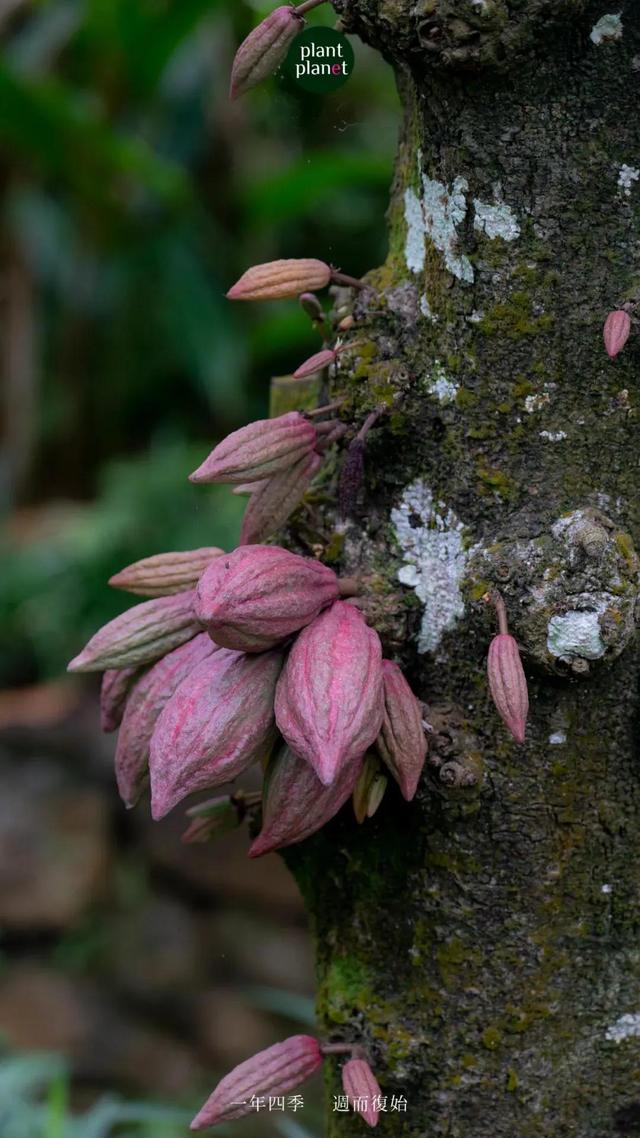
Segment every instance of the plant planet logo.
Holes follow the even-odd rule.
[[[345,35],[331,28],[315,27],[306,29],[297,35],[290,47],[285,64],[285,71],[295,82],[306,90],[316,93],[327,93],[338,89],[346,83],[353,71],[355,59],[353,49],[349,40]]]

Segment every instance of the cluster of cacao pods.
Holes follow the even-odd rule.
[[[392,775],[407,801],[414,796],[427,752],[421,707],[395,662],[383,660],[380,640],[355,604],[341,599],[345,589],[335,572],[321,563],[272,545],[246,544],[227,554],[216,548],[152,557],[127,568],[110,583],[152,598],[123,613],[98,632],[69,666],[72,671],[105,671],[102,689],[102,721],[106,731],[121,727],[115,756],[118,787],[127,807],[133,807],[150,779],[152,815],[159,820],[190,794],[231,782],[255,763],[266,764],[261,830],[249,852],[254,857],[303,840],[333,817],[352,794],[359,820],[374,813],[387,786],[383,769]],[[230,472],[232,463],[222,443],[223,457],[210,461],[209,470]]]
[[[363,1117],[370,1127],[376,1127],[379,1116],[380,1087],[369,1064],[357,1047],[322,1045],[314,1037],[297,1034],[258,1053],[239,1065],[223,1078],[192,1122],[191,1129],[199,1130],[246,1116],[256,1109],[256,1103],[274,1100],[296,1089],[319,1070],[326,1055],[340,1050],[350,1055],[342,1070],[342,1081],[344,1092],[352,1109]]]

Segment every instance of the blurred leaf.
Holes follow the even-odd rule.
[[[188,184],[180,168],[159,157],[141,140],[117,132],[108,125],[95,100],[84,98],[56,78],[29,80],[0,63],[0,142],[27,163],[32,173],[55,177],[91,199],[94,205],[100,200],[127,207],[133,204],[133,193],[137,187],[145,189],[165,203],[174,206],[188,198]]]
[[[281,989],[255,986],[244,989],[244,993],[248,1001],[256,1007],[310,1027],[315,1027],[316,1022],[315,1003],[313,999],[296,993]]]
[[[122,64],[132,93],[148,97],[161,78],[165,68],[176,49],[195,29],[203,17],[217,10],[221,0],[174,0],[167,4],[159,4],[156,0],[86,0],[86,20],[83,32],[97,54],[103,57],[105,45],[110,44]]]
[[[114,463],[105,471],[102,495],[91,509],[75,505],[33,518],[33,535],[18,540],[6,536],[0,547],[0,664],[11,669],[21,654],[33,657],[43,675],[61,674],[70,658],[97,628],[127,607],[127,599],[105,585],[109,577],[124,565],[144,556],[170,548],[187,549],[209,544],[231,549],[236,545],[244,502],[223,486],[193,487],[186,477],[201,461],[207,449],[164,443],[136,461]]]
[[[243,191],[243,204],[251,218],[252,225],[281,222],[301,215],[310,216],[330,197],[334,197],[355,186],[373,187],[377,186],[388,187],[390,179],[390,157],[364,153],[350,153],[340,150],[327,151],[313,151],[277,174],[261,180],[253,180]]]

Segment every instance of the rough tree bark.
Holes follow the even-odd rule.
[[[325,832],[286,855],[306,898],[317,944],[320,1025],[331,1039],[364,1039],[386,1094],[406,1095],[408,1111],[382,1114],[379,1134],[471,1138],[601,1138],[640,1131],[640,767],[637,756],[638,648],[633,636],[639,571],[632,542],[640,539],[638,468],[638,333],[614,363],[602,350],[603,318],[640,289],[640,116],[640,4],[563,0],[334,0],[345,26],[382,50],[396,70],[405,113],[389,216],[390,256],[355,306],[357,351],[343,357],[332,395],[345,395],[357,418],[402,391],[404,399],[369,438],[364,498],[346,527],[337,526],[331,506],[321,501],[291,537],[347,572],[376,571],[378,628],[426,704],[433,731],[430,769],[411,807],[389,792],[376,819],[358,828],[346,810]],[[480,595],[492,583],[500,586],[524,655],[532,700],[527,742],[521,749],[509,738],[489,701],[483,669],[494,622]],[[328,1135],[361,1135],[362,1120],[332,1111],[329,1099]],[[339,1093],[338,1063],[329,1078],[329,1095]]]

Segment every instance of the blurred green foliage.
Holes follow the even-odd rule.
[[[69,1073],[64,1062],[54,1055],[33,1053],[32,1054],[0,1057],[0,1123],[3,1138],[118,1138],[187,1138],[192,1113],[143,1103],[127,1104],[112,1096],[104,1097],[84,1113],[72,1112],[69,1105]],[[220,1132],[222,1138],[229,1132],[223,1128]]]
[[[108,573],[135,558],[162,548],[235,541],[239,504],[227,490],[204,497],[186,482],[196,442],[200,453],[240,423],[267,414],[269,376],[287,373],[319,346],[316,333],[293,301],[259,306],[230,305],[223,293],[249,264],[281,256],[316,255],[358,275],[385,256],[384,218],[395,144],[397,105],[391,72],[379,57],[356,41],[356,69],[348,84],[334,94],[318,98],[279,75],[234,104],[227,99],[228,75],[237,44],[274,3],[253,0],[14,0],[0,20],[0,247],[16,251],[34,287],[35,365],[23,397],[31,421],[25,477],[19,486],[0,462],[0,492],[8,510],[57,500],[95,502],[91,514],[69,507],[54,535],[39,540],[13,520],[0,552],[0,682],[21,682],[58,671],[87,635],[122,606],[103,584]],[[311,23],[334,23],[335,15],[329,3],[310,14]]]
[[[5,538],[0,547],[0,684],[35,675],[54,675],[63,670],[75,649],[101,625],[140,599],[106,587],[109,576],[132,560],[171,548],[187,549],[209,544],[232,549],[237,542],[244,501],[224,486],[193,487],[185,477],[203,458],[202,448],[180,442],[158,441],[142,459],[113,461],[103,473],[99,497],[94,504],[63,505],[47,513],[28,541]]]

